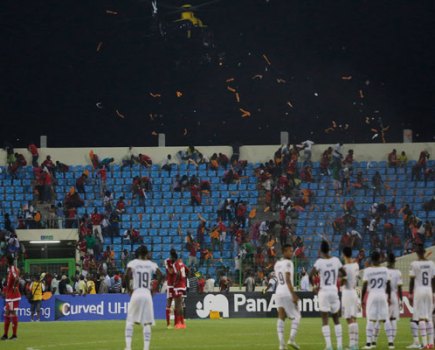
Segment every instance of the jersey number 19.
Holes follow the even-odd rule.
[[[142,272],[138,271],[136,272],[138,283],[139,288],[149,288],[149,273],[147,272]]]

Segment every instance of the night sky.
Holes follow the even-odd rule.
[[[380,136],[374,138],[380,122],[389,129],[385,134],[387,142],[402,142],[402,128],[414,129],[414,141],[434,141],[435,89],[435,6],[433,1],[273,0],[223,0],[201,7],[195,14],[208,26],[206,32],[196,29],[189,40],[185,30],[172,22],[178,17],[173,8],[186,3],[174,0],[159,1],[159,18],[152,20],[150,1],[126,0],[59,1],[47,0],[42,2],[1,1],[3,41],[1,47],[1,141],[8,141],[18,147],[39,140],[40,133],[48,135],[49,147],[155,146],[158,138],[153,133],[166,133],[167,145],[224,145],[238,141],[244,144],[278,144],[280,130],[289,130],[291,142],[299,142],[308,138],[318,143],[343,142],[380,142]],[[249,111],[251,115],[243,119],[241,109]],[[191,0],[191,4],[201,4],[207,1]],[[163,29],[163,37],[157,29],[158,22]],[[240,103],[236,101],[236,94],[227,87],[239,93]],[[204,37],[210,45],[203,45]]]

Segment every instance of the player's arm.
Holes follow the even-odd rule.
[[[173,270],[175,274],[174,285],[175,287],[178,284],[181,278],[181,272],[178,268],[177,270],[175,263],[173,266]]]
[[[294,303],[297,304],[299,299],[296,293],[295,293],[291,278],[291,274],[290,272],[286,272],[285,275],[285,281],[288,288],[292,296],[293,300]]]
[[[361,296],[361,305],[364,305],[364,301],[366,293],[367,293],[368,283],[369,282],[365,281],[364,280],[363,285]]]
[[[344,285],[347,279],[347,274],[345,269],[343,268],[345,267],[341,267],[339,270],[339,275],[341,282],[341,283],[339,284]]]
[[[132,269],[129,267],[128,267],[126,272],[124,278],[126,285],[126,289],[127,293],[131,295],[132,293],[131,285],[132,277]]]
[[[157,293],[160,289],[161,282],[163,279],[163,275],[158,267],[157,269],[156,267],[155,274],[157,282],[157,287],[154,291],[154,288],[151,288],[151,292],[152,294]]]
[[[391,284],[390,280],[388,280],[386,286],[386,292],[388,300],[389,305],[390,304],[391,296]]]

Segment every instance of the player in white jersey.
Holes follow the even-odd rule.
[[[434,349],[434,331],[432,318],[433,306],[433,294],[435,291],[435,262],[425,259],[425,250],[423,246],[418,246],[416,250],[418,260],[412,262],[409,275],[410,277],[410,288],[409,286],[410,299],[413,303],[413,320],[417,320],[423,347],[425,349]]]
[[[293,255],[293,247],[287,244],[282,247],[283,259],[277,262],[274,267],[275,276],[277,277],[277,285],[275,293],[275,298],[278,309],[277,331],[279,342],[279,350],[285,350],[284,331],[285,321],[286,317],[292,320],[290,336],[288,341],[288,345],[297,350],[300,348],[296,343],[295,339],[300,321],[301,315],[298,306],[298,301],[299,299],[294,290],[293,284],[294,272],[294,267],[291,259]]]
[[[349,247],[344,247],[342,252],[345,264],[343,267],[346,272],[346,278],[343,282],[342,287],[342,316],[347,320],[349,331],[349,350],[354,350],[358,349],[359,337],[359,332],[357,319],[359,299],[356,290],[359,274],[359,266],[352,258],[352,249]]]
[[[310,273],[310,282],[314,287],[314,277],[317,273],[320,278],[320,289],[316,286],[313,290],[318,292],[319,306],[322,319],[322,332],[325,339],[327,350],[331,350],[332,348],[330,327],[328,321],[329,313],[331,313],[335,326],[335,331],[337,342],[337,350],[342,350],[342,327],[339,320],[340,302],[338,292],[337,283],[340,276],[344,279],[346,278],[346,273],[341,262],[338,258],[329,256],[330,247],[328,241],[322,241],[320,249],[320,258],[316,261],[312,270]]]
[[[403,284],[401,271],[395,268],[395,263],[396,259],[394,253],[389,253],[388,258],[387,265],[390,283],[391,293],[389,308],[389,320],[385,323],[389,347],[390,349],[394,349],[394,342],[397,332],[397,322],[400,317],[400,310],[402,307],[402,284]]]
[[[391,290],[388,271],[386,267],[380,266],[380,252],[374,251],[371,255],[372,266],[365,269],[363,277],[363,288],[361,298],[362,305],[365,306],[365,296],[368,290],[366,314],[367,321],[366,328],[366,333],[367,339],[366,346],[362,349],[371,349],[376,346],[374,339],[374,330],[376,322],[384,323],[389,319],[388,302],[390,299]]]
[[[147,259],[148,251],[146,247],[142,245],[136,250],[137,258],[129,262],[127,266],[127,270],[125,275],[126,287],[131,297],[128,309],[125,332],[126,347],[125,350],[131,350],[134,324],[140,324],[143,326],[144,350],[149,350],[151,334],[151,326],[154,322],[154,316],[153,303],[151,291],[152,286],[151,282],[155,273],[159,284],[161,280],[162,276],[157,264]]]

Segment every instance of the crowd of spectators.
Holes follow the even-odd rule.
[[[192,281],[201,288],[202,283],[194,280],[204,279],[204,290],[209,279],[209,268],[213,265],[217,272],[215,282],[223,291],[228,290],[234,281],[241,282],[251,289],[253,285],[262,286],[267,290],[274,281],[273,267],[282,245],[292,244],[299,266],[304,266],[306,262],[304,238],[295,234],[300,211],[314,211],[313,197],[317,193],[300,184],[319,181],[313,174],[312,151],[313,141],[307,140],[297,145],[283,145],[274,153],[273,158],[255,169],[264,202],[264,210],[253,208],[248,212],[248,204],[238,197],[222,199],[217,208],[217,221],[207,221],[199,214],[197,232],[178,232],[185,238],[184,245],[188,265],[192,272]],[[134,245],[142,243],[143,238],[138,228],[132,227],[120,233],[120,223],[128,205],[123,196],[116,198],[106,184],[107,174],[114,161],[113,157],[101,159],[91,150],[89,156],[93,169],[91,175],[87,169],[76,180],[75,186],[70,188],[62,203],[55,203],[56,173],[68,171],[68,166],[59,162],[53,162],[49,155],[40,165],[38,149],[33,143],[28,149],[31,154],[34,177],[33,187],[35,200],[24,205],[17,216],[16,229],[47,228],[76,228],[80,231],[77,247],[80,257],[80,274],[70,279],[73,294],[81,280],[94,282],[96,291],[100,290],[102,276],[107,280],[107,274],[121,278],[119,269],[124,268],[132,255]],[[413,246],[434,238],[432,223],[416,216],[408,204],[396,209],[395,195],[378,171],[369,179],[365,178],[362,171],[353,171],[354,153],[351,149],[344,153],[343,144],[338,143],[322,152],[320,163],[320,176],[331,176],[337,199],[342,203],[344,214],[330,221],[334,234],[340,235],[340,247],[349,246],[359,251],[357,259],[363,266],[366,254],[363,248],[364,238],[369,236],[371,249],[378,249],[384,257],[389,250],[402,249],[406,252],[412,251]],[[238,153],[231,158],[221,153],[215,153],[209,159],[194,147],[190,146],[176,154],[175,161],[197,165],[206,164],[207,169],[216,170],[220,167],[226,169],[220,181],[226,184],[237,184],[244,175],[247,162],[239,160]],[[178,174],[171,155],[167,155],[161,163],[161,170],[169,173],[173,180],[172,192],[190,192],[191,206],[200,206],[211,195],[211,184],[207,179]],[[86,213],[79,218],[77,211],[86,204],[82,198],[91,179],[99,183],[104,212],[86,207]],[[21,249],[8,213],[5,213],[4,231],[0,234],[0,241],[3,255],[15,253]],[[140,205],[144,206],[148,195],[153,192],[153,180],[146,176],[132,178],[131,192]],[[426,165],[430,155],[422,150],[418,161],[412,167],[411,180],[433,181],[435,172]],[[372,194],[373,204],[362,222],[358,222],[355,213],[359,210],[351,196],[358,191]],[[136,164],[149,168],[153,163],[149,156],[142,154],[135,155],[130,147],[127,154],[123,159],[121,167],[130,167]],[[9,147],[7,151],[8,170],[11,176],[15,177],[20,166],[27,165],[24,157]],[[389,168],[406,167],[408,159],[404,151],[399,157],[394,149],[387,157]],[[113,242],[114,237],[122,237],[121,261],[115,261]],[[225,244],[230,242],[232,262],[223,258]],[[403,231],[394,226],[390,219],[400,216],[403,220]],[[434,210],[435,198],[423,203],[424,211]],[[41,203],[50,205],[44,216],[37,208]],[[383,203],[387,193],[395,197],[390,203]],[[104,237],[111,237],[113,244],[104,246]],[[210,236],[210,244],[206,244],[205,234]],[[110,289],[113,283],[102,283]]]

